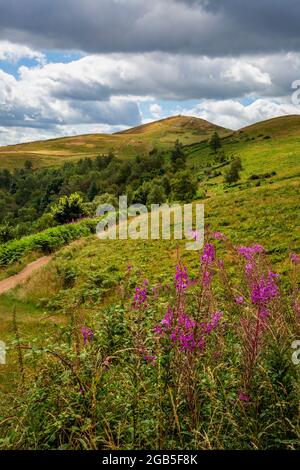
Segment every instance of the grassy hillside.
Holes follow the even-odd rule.
[[[113,151],[120,158],[125,159],[138,154],[147,154],[155,147],[159,149],[169,149],[178,137],[184,145],[204,140],[210,137],[214,131],[218,131],[221,135],[226,135],[230,131],[197,118],[181,116],[176,116],[131,129],[117,134],[92,134],[61,138],[4,147],[0,147],[0,168],[16,168],[23,167],[25,160],[32,160],[35,168],[56,166],[68,161],[73,161],[85,157],[92,157]]]
[[[214,337],[207,356],[188,356],[188,363],[176,352],[173,366],[168,370],[168,355],[158,352],[158,366],[144,364],[140,358],[130,354],[118,359],[119,352],[133,347],[131,335],[146,334],[138,329],[138,312],[131,307],[135,289],[147,279],[153,296],[142,327],[148,328],[147,345],[153,345],[153,327],[163,316],[170,301],[168,290],[162,300],[156,301],[156,293],[163,286],[173,285],[174,274],[179,257],[193,279],[199,272],[199,254],[184,249],[185,241],[135,240],[99,240],[93,236],[85,237],[57,251],[50,263],[21,286],[0,297],[1,337],[12,347],[6,369],[0,369],[0,391],[6,392],[14,389],[20,374],[18,355],[15,346],[16,332],[12,320],[13,307],[17,306],[17,322],[21,345],[34,348],[34,359],[24,353],[25,377],[29,393],[26,403],[34,423],[27,422],[28,409],[24,407],[22,418],[30,430],[20,438],[20,445],[69,448],[129,448],[142,446],[176,448],[300,448],[296,408],[299,396],[297,372],[290,359],[290,345],[299,329],[296,316],[299,275],[288,256],[291,252],[300,254],[300,116],[288,116],[256,124],[234,133],[218,130],[223,137],[221,151],[230,157],[241,156],[243,168],[240,181],[232,185],[224,185],[222,173],[229,163],[219,164],[205,141],[213,129],[210,125],[186,118],[173,118],[137,128],[109,137],[146,146],[166,147],[177,138],[184,143],[188,166],[191,172],[199,177],[199,201],[205,205],[205,221],[210,230],[223,232],[235,246],[261,244],[266,249],[266,258],[258,259],[257,277],[271,269],[279,273],[282,297],[272,307],[272,314],[261,357],[257,360],[250,398],[245,394],[237,402],[236,393],[242,385],[245,358],[243,351],[250,347],[241,328],[243,318],[251,323],[256,311],[250,296],[244,306],[237,306],[232,296],[244,292],[249,295],[243,262],[229,243],[214,240],[218,256],[226,265],[226,277],[220,265],[214,264],[210,273],[217,278],[202,307],[224,310],[224,330]],[[57,360],[46,359],[40,372],[37,351],[48,346],[69,359],[88,388],[78,391],[78,384]],[[96,333],[95,345],[85,345],[77,338],[81,325],[90,325]],[[184,369],[189,368],[190,359],[195,368],[189,372],[192,379],[191,389],[200,392],[186,398],[184,391]],[[55,151],[55,145],[72,145],[70,138],[42,143]],[[197,311],[193,303],[196,293],[192,292],[186,298],[188,313]],[[31,402],[30,382],[38,376],[38,382]],[[0,414],[5,420],[7,403],[4,399]],[[52,420],[53,410],[60,414],[58,421]],[[84,151],[86,143],[77,141],[80,151]],[[193,413],[193,406],[200,409],[201,418]],[[101,357],[101,369],[92,359]],[[66,440],[60,433],[61,428],[68,431]],[[167,376],[164,383],[161,375],[165,367]],[[50,409],[42,409],[44,397]],[[134,410],[139,406],[145,411],[145,415]],[[9,441],[4,441],[3,447],[13,446]],[[293,290],[287,283],[291,274]],[[90,408],[94,413],[83,418]],[[49,429],[42,424],[49,419]],[[81,139],[98,139],[89,135]],[[35,445],[30,434],[37,436]],[[231,293],[223,292],[226,285]],[[283,292],[292,297],[285,298]]]
[[[280,180],[300,177],[300,116],[286,116],[259,123],[252,125],[223,138],[222,141],[222,150],[226,155],[234,157],[240,157],[243,165],[243,170],[241,176],[242,183],[246,183],[252,175],[263,175],[267,173],[277,172],[272,176],[271,181],[276,181]],[[197,143],[186,147],[189,163],[196,173],[202,176],[204,163],[212,160],[212,154],[211,150],[206,143]],[[209,187],[215,191],[223,191],[223,176],[209,180]]]

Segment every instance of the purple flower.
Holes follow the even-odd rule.
[[[244,297],[242,296],[237,296],[236,298],[235,296],[235,300],[234,298],[236,304],[239,305],[243,304],[244,302]]]
[[[213,238],[218,240],[226,238],[225,237],[225,235],[223,233],[219,232],[214,232],[212,236],[213,236]]]
[[[204,271],[202,279],[202,283],[204,287],[209,287],[211,283],[212,277],[212,273],[208,271]]]
[[[251,400],[250,396],[246,394],[241,390],[239,390],[238,393],[238,397],[240,401],[245,402],[249,402]]]
[[[152,355],[144,355],[143,359],[147,362],[152,363],[154,365],[156,361],[157,357],[156,359],[156,356]]]
[[[174,285],[177,291],[181,291],[186,289],[188,287],[189,283],[187,272],[187,268],[180,265],[177,265],[176,269],[176,273],[174,283]]]
[[[173,316],[173,312],[171,308],[169,307],[166,314],[164,318],[162,319],[161,324],[166,326],[169,327],[170,327],[172,322]]]
[[[290,256],[290,260],[291,258],[292,263],[296,264],[300,264],[300,256],[295,253],[291,253]]]
[[[267,276],[262,276],[258,282],[253,284],[251,294],[251,300],[253,305],[258,305],[261,318],[266,318],[269,316],[268,305],[273,299],[279,295],[279,290],[278,286],[274,280],[278,277],[277,274],[270,271]]]
[[[250,263],[246,263],[245,267],[245,271],[247,275],[251,274],[255,268],[256,266],[255,262],[248,262]]]
[[[223,312],[219,311],[218,311],[214,313],[213,312],[210,322],[201,324],[203,333],[205,334],[209,334],[214,330],[216,329],[219,323],[219,322],[223,315]]]
[[[267,277],[263,276],[260,279],[258,283],[254,284],[251,294],[251,299],[253,304],[266,303],[270,302],[274,298],[278,295],[279,291],[278,287],[274,280],[273,273],[269,273]]]
[[[147,288],[145,287],[143,288],[137,287],[136,290],[133,302],[133,307],[136,309],[138,309],[146,302],[147,298]]]
[[[242,246],[238,248],[238,252],[244,256],[246,260],[251,260],[255,254],[262,253],[265,251],[263,246],[259,244],[254,244],[248,247],[244,246]]]
[[[87,342],[87,341],[91,342],[93,340],[94,334],[93,330],[91,328],[84,326],[81,329],[81,331],[84,343],[85,345]]]
[[[202,258],[201,258],[203,262],[207,264],[211,264],[215,259],[215,248],[213,244],[211,244],[207,243],[204,247]]]
[[[190,234],[191,234],[191,238],[196,241],[200,238],[200,235],[198,231],[196,230],[192,230]]]

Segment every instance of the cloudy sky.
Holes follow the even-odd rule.
[[[300,0],[122,0],[0,0],[0,145],[81,133],[100,132],[112,132],[142,123],[176,114],[194,115],[226,127],[236,129],[259,120],[286,114],[300,114],[300,106],[291,103],[292,82],[300,79]]]

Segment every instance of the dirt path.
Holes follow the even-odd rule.
[[[33,272],[39,268],[48,264],[51,259],[51,256],[44,256],[29,264],[19,273],[4,280],[0,281],[0,294],[1,294],[15,287],[23,282],[28,279],[28,278]]]

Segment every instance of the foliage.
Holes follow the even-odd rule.
[[[170,157],[174,173],[175,172],[181,170],[185,168],[185,162],[186,158],[183,147],[182,143],[179,142],[179,140],[176,140],[174,147],[171,151],[171,157]]]
[[[224,177],[224,179],[225,183],[229,183],[229,184],[237,182],[240,178],[240,171],[242,170],[242,166],[240,158],[235,158],[231,163],[229,168],[225,170]]]
[[[215,153],[221,148],[222,144],[221,145],[221,140],[218,133],[216,132],[214,132],[209,142],[209,144],[211,148]]]
[[[171,284],[168,279],[152,285],[134,265],[127,268],[116,303],[102,307],[92,313],[70,304],[70,324],[41,342],[37,337],[27,348],[26,360],[28,365],[24,375],[25,383],[10,401],[3,412],[2,447],[8,449],[171,449],[299,449],[298,415],[299,369],[291,361],[290,344],[299,332],[299,292],[295,283],[299,276],[300,258],[296,253],[290,256],[291,285],[285,287],[277,273],[272,269],[263,247],[257,243],[249,246],[234,246],[223,233],[209,233],[202,253],[195,255],[200,264],[193,275],[179,258]],[[95,283],[103,285],[103,277],[93,273]],[[67,278],[72,285],[77,274],[70,271]],[[225,256],[218,256],[221,248]]]
[[[68,223],[69,222],[73,222],[85,215],[85,213],[82,196],[77,193],[74,193],[69,196],[64,196],[59,199],[58,203],[53,206],[51,211],[52,217],[53,215],[54,220],[60,224]]]
[[[94,232],[96,225],[96,220],[84,220],[78,223],[57,226],[36,234],[25,237],[19,240],[12,240],[0,246],[0,266],[5,266],[13,263],[21,259],[25,255],[33,251],[40,251],[43,253],[50,253],[74,240],[84,236],[87,236]]]
[[[183,171],[178,173],[171,181],[172,195],[173,200],[177,200],[181,201],[188,202],[192,201],[195,196],[197,188],[197,182],[190,173],[186,171]]]

